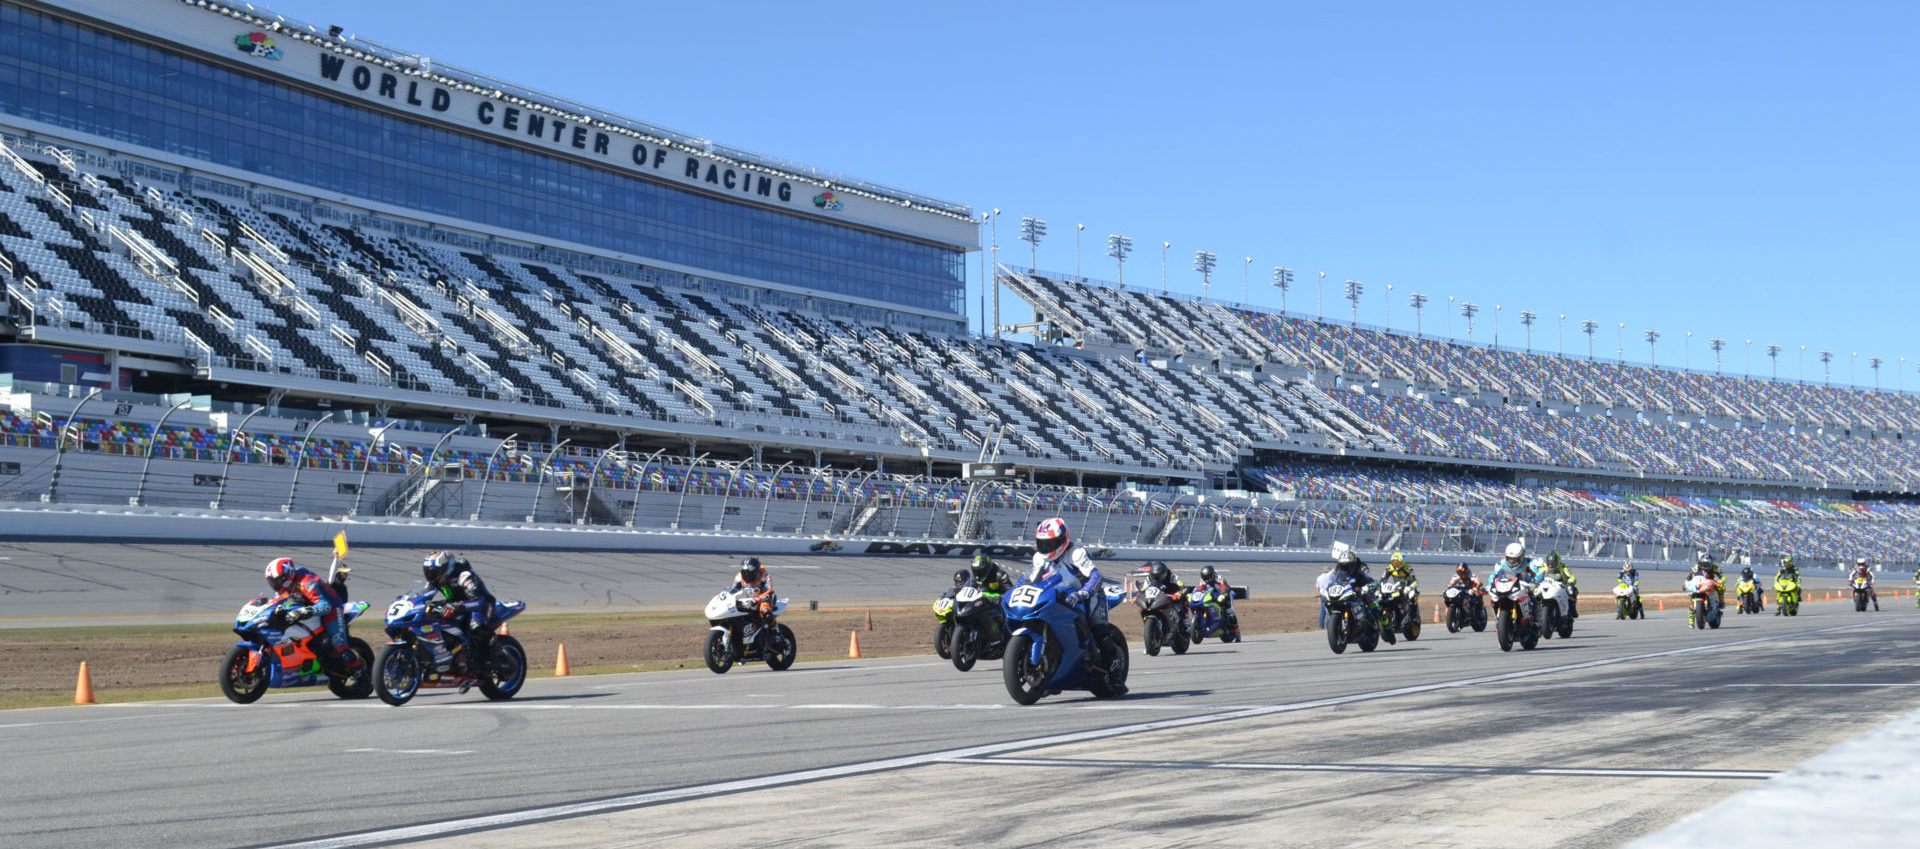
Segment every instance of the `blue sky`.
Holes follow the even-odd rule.
[[[1502,305],[1500,342],[1521,343],[1520,309],[1541,314],[1533,345],[1554,348],[1556,316],[1566,313],[1566,350],[1584,354],[1581,318],[1603,324],[1596,351],[1611,357],[1621,321],[1629,360],[1647,360],[1642,330],[1660,329],[1659,363],[1712,367],[1707,337],[1727,337],[1726,368],[1738,374],[1750,338],[1754,373],[1768,373],[1764,345],[1781,344],[1780,376],[1798,377],[1801,344],[1810,380],[1822,377],[1814,351],[1834,350],[1834,378],[1872,384],[1868,357],[1883,357],[1882,386],[1920,389],[1920,342],[1913,333],[1920,222],[1920,112],[1915,107],[1920,6],[1895,3],[1410,2],[1296,3],[544,3],[272,0],[274,11],[717,141],[1004,213],[1002,258],[1025,264],[1028,246],[1013,239],[1020,215],[1048,221],[1037,265],[1072,272],[1075,224],[1084,224],[1081,273],[1111,281],[1106,234],[1132,236],[1127,282],[1159,287],[1162,240],[1172,291],[1200,294],[1195,249],[1219,255],[1212,295],[1238,301],[1249,255],[1254,303],[1277,308],[1273,266],[1296,270],[1290,310],[1313,313],[1316,272],[1327,272],[1326,313],[1349,316],[1339,285],[1351,277],[1367,284],[1360,320],[1381,324],[1392,284],[1391,324],[1412,328],[1411,291],[1429,295],[1423,329],[1444,331],[1447,296],[1481,305],[1475,339],[1491,338],[1493,305]]]

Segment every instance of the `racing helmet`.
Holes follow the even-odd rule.
[[[270,588],[278,594],[286,591],[299,567],[295,563],[291,558],[282,557],[270,561],[264,571],[265,578]]]
[[[959,587],[966,583],[971,573],[969,569],[964,569],[956,570],[953,574],[953,582],[955,587]]]
[[[1623,563],[1622,567],[1620,568],[1619,573],[1623,575],[1637,575],[1637,568],[1629,561]]]
[[[449,551],[442,550],[431,553],[423,560],[422,567],[423,575],[430,584],[439,585],[446,579],[453,565],[454,557]]]
[[[1781,565],[1783,569],[1797,568],[1794,559],[1790,554],[1782,558]]]
[[[1750,566],[1746,567],[1743,567],[1741,574],[1744,579],[1751,579],[1754,577],[1753,570]]]
[[[1459,563],[1454,570],[1455,575],[1460,579],[1464,581],[1470,579],[1472,572],[1470,567],[1465,563]]]
[[[1217,572],[1213,566],[1209,564],[1202,567],[1200,574],[1201,581],[1205,583],[1211,583],[1217,580]]]
[[[1035,530],[1035,546],[1037,551],[1045,556],[1048,561],[1056,560],[1065,552],[1070,542],[1070,532],[1064,520],[1058,517],[1052,517],[1042,521]]]
[[[739,570],[739,576],[741,581],[748,584],[758,584],[764,576],[764,569],[757,557],[748,557],[742,561]]]
[[[1504,558],[1510,561],[1520,561],[1525,559],[1526,555],[1525,545],[1517,541],[1507,545],[1504,550]]]
[[[1149,576],[1152,581],[1162,584],[1169,583],[1173,580],[1172,570],[1164,561],[1152,561],[1149,565]]]
[[[1716,566],[1716,561],[1711,552],[1704,551],[1700,553],[1698,560],[1700,564],[1707,566]]]
[[[1861,557],[1857,557],[1855,561],[1855,566],[1858,568],[1864,568],[1868,566],[1867,558]]]
[[[971,573],[973,577],[984,582],[991,574],[995,566],[993,559],[986,554],[978,554],[973,560],[971,567]]]
[[[1405,561],[1402,553],[1398,552],[1394,552],[1389,559],[1389,563],[1393,565],[1404,565]]]

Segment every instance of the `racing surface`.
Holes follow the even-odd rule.
[[[720,676],[697,671],[534,680],[510,703],[429,690],[404,708],[336,700],[320,691],[275,691],[251,707],[204,701],[11,711],[0,715],[0,755],[18,778],[0,789],[0,831],[9,846],[362,846],[406,843],[450,847],[721,845],[896,845],[1095,846],[1241,845],[1616,846],[1653,832],[1907,711],[1920,677],[1910,662],[1920,614],[1883,599],[1884,612],[1858,614],[1842,603],[1809,603],[1797,619],[1729,615],[1719,631],[1689,631],[1677,609],[1622,623],[1590,601],[1572,639],[1544,641],[1536,652],[1499,653],[1491,633],[1451,635],[1431,624],[1418,642],[1333,656],[1318,632],[1254,638],[1235,646],[1202,643],[1186,656],[1134,657],[1131,696],[1100,702],[1069,691],[1030,708],[1013,707],[990,660],[965,675],[932,657],[802,664],[782,674],[754,664]]]

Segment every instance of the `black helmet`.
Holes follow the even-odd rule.
[[[1753,578],[1753,569],[1750,567],[1743,567],[1741,574],[1743,578]]]
[[[1200,578],[1202,582],[1211,583],[1217,579],[1217,573],[1212,565],[1207,565],[1202,567],[1200,574]]]
[[[754,584],[760,581],[764,573],[762,566],[757,557],[747,557],[741,564],[739,572],[740,578],[745,583]]]
[[[974,559],[971,568],[972,576],[981,581],[987,580],[997,566],[991,557],[985,554],[977,554]]]
[[[1711,566],[1715,565],[1716,563],[1714,556],[1709,552],[1703,552],[1699,556],[1699,562],[1704,565]]]
[[[958,587],[964,584],[968,579],[970,575],[970,570],[962,568],[953,572],[953,580],[954,586]]]
[[[1159,583],[1170,583],[1173,579],[1172,569],[1163,561],[1152,561],[1147,564],[1149,568],[1149,576],[1152,581]]]
[[[430,584],[438,585],[442,583],[448,575],[454,562],[455,558],[449,551],[441,550],[432,553],[425,558],[422,565],[423,575]]]

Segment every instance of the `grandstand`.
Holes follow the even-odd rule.
[[[1319,548],[1336,538],[1367,546],[1480,553],[1501,537],[1525,537],[1591,557],[1678,558],[1694,549],[1907,563],[1920,548],[1920,454],[1906,437],[1920,413],[1915,395],[1597,362],[1302,318],[1001,266],[995,280],[1030,302],[1042,326],[1034,345],[965,333],[963,257],[979,245],[967,207],[739,151],[242,7],[176,0],[0,3],[0,498],[30,502],[193,506],[330,515],[435,517],[844,537],[1017,540],[1039,513],[1067,512],[1100,544]],[[144,116],[196,113],[193,97],[269,101],[288,127],[353,118],[314,152],[250,151],[241,128],[209,115],[167,124]],[[106,57],[190,77],[191,84],[104,79]],[[1022,484],[968,483],[961,468],[986,458],[1027,470]],[[466,161],[545,170],[552,188],[512,183]],[[412,162],[363,156],[395,132],[425,152]],[[587,196],[602,197],[611,222],[589,223]],[[53,97],[54,80],[92,94]],[[123,105],[98,113],[85,97]]]

